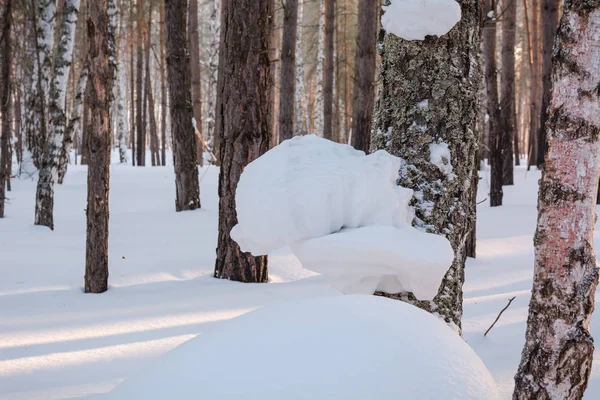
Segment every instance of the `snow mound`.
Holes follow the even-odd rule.
[[[413,219],[412,209],[408,205],[413,193],[411,189],[406,189],[396,185],[401,160],[382,150],[367,156],[363,152],[355,150],[351,146],[332,142],[312,135],[295,138],[285,141],[248,165],[241,176],[236,193],[236,207],[238,223],[231,232],[231,236],[240,246],[243,251],[258,255],[264,255],[285,245],[334,233],[343,228],[354,228],[368,226],[404,226]]]
[[[107,400],[167,400],[228,399],[261,400],[401,399],[494,400],[499,398],[495,382],[481,360],[470,347],[443,322],[426,312],[403,302],[372,296],[355,295],[312,299],[266,307],[226,322],[207,335],[201,335],[176,348],[135,378],[126,381],[103,398]]]
[[[393,34],[405,40],[424,40],[426,36],[430,35],[441,36],[449,32],[461,19],[461,12],[460,5],[454,0],[391,0],[391,5],[383,7],[385,11],[381,19],[382,25],[386,32]]]
[[[449,243],[443,236],[428,234],[408,226],[401,229],[383,226],[343,229],[338,233],[297,243],[291,246],[294,253],[306,269],[326,275],[330,283],[338,290],[345,294],[355,293],[364,294],[371,294],[377,290],[389,293],[412,292],[419,299],[433,299],[438,292],[439,286],[453,259],[454,253]]]

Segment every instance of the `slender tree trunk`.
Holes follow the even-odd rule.
[[[376,112],[372,141],[372,149],[383,149],[402,158],[405,163],[399,173],[399,185],[416,190],[412,202],[416,212],[415,224],[429,232],[446,235],[455,251],[455,258],[441,284],[438,294],[433,301],[417,301],[412,293],[380,294],[410,302],[429,311],[434,311],[459,329],[461,325],[464,272],[466,254],[465,245],[474,217],[472,177],[476,166],[477,141],[475,127],[478,110],[477,100],[480,77],[478,58],[481,35],[481,9],[477,0],[461,2],[462,19],[449,33],[441,37],[429,36],[423,41],[405,41],[392,34],[386,34],[379,46],[382,56],[380,75],[382,84]],[[443,155],[438,159],[432,159],[432,151]]]
[[[286,0],[284,5],[283,34],[282,39],[280,84],[279,111],[279,142],[292,138],[294,134],[294,117],[295,107],[294,100],[295,96],[296,74],[296,50],[298,15],[298,0]]]
[[[150,138],[151,148],[151,165],[155,166],[159,165],[159,160],[157,160],[158,155],[157,132],[157,126],[155,114],[155,105],[151,80],[150,56],[151,40],[151,31],[149,28],[148,31],[146,57],[146,75],[145,79],[146,87],[147,106],[148,110],[147,113],[149,121]],[[152,6],[150,3],[149,8],[148,27],[151,27]]]
[[[304,0],[298,0],[298,15],[296,41],[295,51],[296,55],[296,71],[295,76],[296,80],[295,91],[295,96],[296,106],[294,132],[294,136],[305,135],[308,131],[307,121],[306,96],[305,73],[303,51],[303,41],[302,28],[304,16]]]
[[[594,227],[596,219],[596,201],[600,168],[600,116],[598,112],[600,72],[600,47],[597,42],[600,31],[600,4],[578,0],[565,0],[562,19],[558,31],[553,59],[552,78],[553,88],[546,127],[549,146],[540,183],[537,230],[535,237],[535,258],[534,279],[526,333],[526,340],[519,369],[515,378],[514,400],[553,399],[573,400],[582,398],[591,372],[594,344],[590,332],[590,321],[598,279],[598,271],[593,248]]]
[[[496,54],[496,22],[488,18],[483,30],[483,42],[484,56],[485,78],[487,97],[487,108],[489,119],[489,162],[491,171],[490,194],[490,205],[494,207],[502,205],[503,195],[502,187],[503,183],[502,135],[500,118],[501,119],[498,90],[497,77]],[[487,0],[485,10],[495,14],[495,4],[494,0]]]
[[[164,47],[165,37],[165,31],[164,24],[165,20],[164,15],[164,3],[163,3],[160,10],[160,16],[161,20],[160,27],[160,57],[161,61],[160,66],[161,96],[161,162],[162,166],[166,166],[166,154],[167,142],[166,138],[167,116],[167,100],[166,77],[165,59],[166,60]]]
[[[218,54],[219,50],[221,11],[221,0],[212,0],[212,5],[210,19],[210,36],[209,59],[209,73],[210,71],[208,86],[208,107],[207,132],[209,144],[217,158],[219,153],[216,145],[217,141],[217,135],[215,135],[215,127],[216,117],[215,113],[218,76],[219,56]]]
[[[219,179],[219,229],[217,254],[214,277],[243,282],[268,282],[267,256],[254,257],[249,253],[242,253],[238,245],[230,237],[230,231],[237,223],[235,192],[241,174],[245,166],[268,150],[271,133],[269,107],[271,78],[269,50],[274,4],[272,0],[259,1],[251,0],[225,0],[223,4],[223,17],[220,56],[223,78],[220,83],[220,102],[217,109],[220,114],[221,156],[222,164]]]
[[[41,225],[54,229],[53,213],[54,207],[54,185],[57,179],[61,153],[63,148],[63,144],[66,122],[65,104],[67,79],[71,68],[75,30],[80,3],[80,0],[65,0],[61,20],[58,45],[54,55],[52,74],[49,95],[49,112],[50,120],[48,133],[52,137],[47,139],[42,156],[36,194],[35,225]]]
[[[501,85],[500,126],[502,138],[503,185],[514,185],[514,175],[513,140],[515,139],[517,130],[516,115],[515,92],[515,60],[517,7],[516,0],[505,1],[502,17],[502,54]]]
[[[171,131],[173,142],[174,167],[176,178],[176,211],[194,210],[200,207],[198,172],[196,161],[196,142],[194,128],[192,123],[193,113],[191,96],[190,63],[187,47],[186,32],[187,0],[165,0],[165,14],[167,59],[171,120]]]
[[[136,165],[137,152],[136,149],[136,138],[137,126],[136,101],[135,92],[136,88],[135,65],[135,60],[134,41],[130,39],[130,78],[129,76],[130,84],[130,117],[131,133],[130,137],[132,152],[132,166]],[[129,9],[129,28],[132,33],[134,30],[134,5],[131,1]]]
[[[82,68],[77,85],[75,97],[73,101],[73,107],[70,118],[65,131],[63,146],[60,159],[58,173],[58,183],[62,185],[68,166],[69,157],[74,139],[81,135],[81,121],[83,110],[85,93],[87,85],[89,64],[86,59]]]
[[[195,122],[195,126],[201,139],[203,133],[202,126],[202,102],[200,53],[199,42],[198,7],[198,0],[189,0],[188,13],[189,28],[188,29],[188,38],[190,50],[191,83],[192,91],[193,113]],[[203,148],[201,140],[196,140],[197,156],[197,161],[198,165],[203,165]]]
[[[12,60],[11,51],[12,0],[7,0],[4,7],[3,24],[0,34],[3,37],[0,46],[0,114],[2,121],[0,129],[0,218],[4,218],[5,214],[6,188],[6,183],[10,178],[8,172],[11,162],[9,148],[9,143],[11,134],[10,129],[10,103],[9,99],[11,90],[10,86],[11,78],[11,64]]]
[[[320,7],[319,11],[320,17],[319,21],[318,34],[317,57],[315,97],[314,118],[314,133],[320,136],[323,136],[324,128],[324,100],[323,96],[324,92],[324,74],[325,52],[325,1],[332,1],[330,0],[320,0]]]
[[[334,76],[334,42],[335,20],[335,0],[324,0],[325,20],[325,52],[324,65],[323,88],[323,101],[324,99],[323,113],[324,117],[323,136],[326,139],[333,140],[333,98]]]
[[[354,98],[352,121],[352,145],[358,150],[368,152],[370,147],[371,126],[375,102],[375,94],[377,34],[379,26],[379,2],[371,0],[359,0],[358,7],[358,25],[356,43]]]
[[[89,97],[89,88],[86,84],[86,88],[84,92],[83,105],[83,112],[82,121],[81,128],[82,126],[81,135],[81,165],[88,165],[88,156],[89,152],[88,143],[88,138],[89,134],[88,129],[90,116]]]
[[[115,51],[117,54],[117,69],[118,73],[115,87],[116,97],[116,102],[115,106],[116,116],[117,143],[119,148],[119,160],[121,164],[127,164],[127,144],[126,140],[127,134],[126,97],[126,70],[124,61],[125,47],[124,45],[120,44],[117,52],[117,44],[115,41]],[[113,20],[112,25],[116,29],[116,20],[118,17],[118,28],[120,36],[124,34],[123,23],[124,25],[124,19],[121,14],[117,15],[116,7],[110,18]]]
[[[144,31],[142,18],[143,12],[143,7],[142,0],[137,0],[136,7],[137,26],[136,71],[136,130],[137,141],[136,150],[137,166],[145,166],[145,158],[146,148],[144,140],[146,127],[143,115],[145,109],[143,99],[143,39]]]
[[[537,165],[539,168],[544,164],[545,154],[547,150],[547,141],[546,124],[548,120],[548,110],[551,98],[552,82],[551,76],[552,70],[552,55],[558,22],[558,14],[559,0],[541,0],[542,56],[542,94],[541,111],[540,130],[538,136]]]
[[[85,285],[85,293],[102,293],[108,289],[108,240],[109,218],[109,191],[111,136],[110,129],[110,94],[112,90],[114,75],[114,65],[109,62],[110,53],[109,44],[108,0],[94,0],[89,3],[89,14],[87,20],[87,26],[89,49],[89,90],[90,120],[87,128],[89,135],[88,141],[89,153],[87,210],[86,262]]]
[[[537,165],[538,158],[537,154],[538,150],[540,116],[540,100],[541,96],[540,89],[540,78],[539,74],[540,68],[539,45],[539,0],[531,0],[531,8],[530,12],[531,16],[530,33],[531,38],[530,43],[531,58],[530,77],[530,114],[529,140],[528,159],[528,170],[533,164]],[[530,0],[523,0],[526,4]]]

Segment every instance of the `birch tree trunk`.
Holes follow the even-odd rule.
[[[461,325],[464,272],[466,253],[465,244],[474,219],[475,208],[472,202],[472,176],[475,165],[477,146],[475,127],[478,110],[477,102],[480,74],[478,58],[481,29],[480,5],[477,0],[461,2],[462,19],[449,33],[441,37],[429,36],[423,41],[406,41],[387,33],[379,46],[382,56],[380,75],[382,86],[377,106],[372,141],[372,149],[385,149],[403,160],[398,183],[415,191],[411,204],[416,208],[415,225],[429,232],[446,235],[454,250],[455,257],[440,286],[438,294],[433,301],[417,301],[412,293],[378,294],[406,301],[439,315],[459,329]],[[433,159],[432,152],[442,155]]]
[[[155,105],[151,77],[151,64],[150,49],[152,45],[151,42],[151,30],[152,4],[149,5],[148,22],[148,33],[146,45],[145,80],[145,87],[147,102],[147,112],[149,123],[150,138],[151,158],[151,166],[158,166],[161,160],[157,160],[158,156],[157,131],[157,126],[155,114]]]
[[[215,127],[216,117],[215,112],[218,74],[219,58],[220,25],[221,15],[221,0],[212,0],[212,5],[210,17],[210,35],[209,58],[209,68],[208,91],[208,106],[207,131],[209,145],[212,147],[214,154],[218,157],[219,152],[216,145],[217,139],[215,132]]]
[[[502,139],[503,185],[514,185],[514,169],[513,142],[516,135],[517,128],[515,94],[515,62],[516,28],[517,7],[516,0],[504,1],[504,7],[502,15],[502,57],[501,80],[501,90],[500,119]]]
[[[283,26],[282,47],[280,60],[281,68],[280,80],[279,113],[279,142],[292,138],[294,134],[294,116],[295,108],[294,101],[295,97],[296,73],[295,69],[296,65],[296,50],[298,15],[298,0],[286,0],[283,11],[284,16],[283,21]]]
[[[54,229],[53,213],[54,205],[54,185],[58,177],[58,168],[60,161],[66,125],[65,102],[67,80],[72,65],[73,44],[80,2],[79,0],[65,0],[60,27],[59,40],[54,56],[48,106],[50,119],[49,129],[49,135],[42,155],[36,194],[35,225],[41,225]]]
[[[359,0],[358,7],[358,25],[356,43],[354,96],[352,122],[352,145],[358,150],[368,152],[370,145],[371,127],[375,102],[376,57],[377,39],[377,34],[379,26],[379,1],[367,0]]]
[[[132,166],[136,165],[137,156],[136,143],[137,122],[136,103],[136,99],[135,95],[137,84],[135,64],[134,40],[130,40],[130,78],[129,76],[130,84],[130,112],[131,134],[132,162]],[[132,33],[134,29],[134,4],[131,0],[129,7],[129,28]],[[133,38],[133,33],[131,35]]]
[[[221,168],[219,178],[219,222],[218,245],[214,276],[218,278],[244,282],[268,282],[267,256],[255,257],[248,253],[243,253],[235,241],[230,238],[230,231],[237,223],[235,191],[242,172],[245,166],[268,150],[271,133],[269,106],[271,79],[269,50],[274,9],[272,0],[226,0],[223,4],[223,18],[220,50],[222,78],[219,83],[219,102],[217,111],[221,116],[219,125],[221,140]]]
[[[118,64],[117,62],[118,79],[116,87],[116,100],[117,138],[119,149],[119,159],[121,164],[127,164],[127,148],[128,124],[127,119],[126,96],[127,89],[126,84],[126,66],[124,60],[126,46],[121,45],[118,52]],[[123,17],[121,14],[119,21],[119,32],[121,36],[124,32],[123,25]]]
[[[514,400],[550,399],[582,399],[591,370],[594,347],[589,324],[594,305],[594,296],[598,281],[598,270],[593,248],[594,227],[596,219],[596,200],[600,167],[600,94],[597,87],[600,77],[600,48],[597,41],[600,34],[600,4],[578,0],[565,0],[562,19],[557,33],[553,61],[552,81],[553,89],[546,128],[549,145],[539,190],[537,231],[535,237],[535,258],[534,279],[522,359],[515,380]]]
[[[73,103],[73,107],[70,118],[65,131],[64,140],[59,163],[58,174],[58,183],[62,185],[68,166],[70,152],[71,152],[74,139],[81,136],[81,121],[83,114],[84,98],[87,85],[89,63],[86,59],[80,74],[76,90],[76,94]]]
[[[188,20],[189,24],[188,33],[188,38],[190,51],[191,82],[193,109],[193,115],[195,122],[195,126],[201,138],[203,133],[202,124],[202,106],[201,73],[200,54],[198,24],[198,0],[189,0],[188,13]],[[203,148],[200,140],[196,140],[197,156],[197,161],[198,165],[203,165]]]
[[[108,239],[109,217],[109,191],[111,136],[110,129],[110,100],[114,76],[114,68],[110,63],[108,0],[95,0],[88,3],[87,29],[89,48],[89,96],[90,118],[87,128],[88,134],[89,157],[87,206],[86,211],[87,219],[85,293],[102,293],[108,289]]]
[[[194,210],[200,207],[198,172],[196,161],[196,139],[192,121],[193,115],[191,95],[190,62],[187,47],[186,32],[187,0],[165,0],[165,12],[167,64],[169,87],[171,122],[171,132],[173,143],[173,154],[176,179],[176,211]]]
[[[143,99],[143,37],[144,26],[142,17],[143,13],[143,5],[142,0],[137,0],[136,7],[137,20],[136,27],[137,31],[136,64],[136,136],[137,140],[136,149],[137,166],[145,166],[145,158],[146,148],[144,139],[146,126],[143,116],[145,109]]]
[[[320,136],[323,136],[324,122],[324,100],[323,95],[324,87],[323,89],[324,77],[323,72],[325,56],[324,54],[325,50],[325,16],[324,5],[326,0],[320,0],[320,15],[318,31],[317,69],[315,97],[314,120],[314,133]]]
[[[4,11],[2,18],[3,25],[0,34],[2,38],[0,49],[0,115],[2,119],[2,123],[0,127],[0,218],[4,218],[5,214],[6,188],[6,182],[10,179],[9,172],[9,167],[13,161],[10,159],[9,144],[11,134],[10,129],[10,103],[9,99],[11,91],[10,85],[11,79],[11,36],[12,14],[12,1],[8,0],[5,4]]]
[[[302,29],[304,17],[304,0],[298,0],[298,10],[296,42],[296,46],[295,50],[296,56],[296,71],[295,76],[296,80],[295,91],[295,96],[296,106],[295,117],[294,134],[295,136],[308,134],[307,121],[307,107],[305,95],[306,94],[305,73],[303,51],[303,39]]]
[[[323,136],[325,139],[334,140],[333,133],[333,104],[334,74],[335,70],[334,61],[334,55],[335,9],[335,0],[324,0],[325,26],[325,53],[324,60],[323,91]]]

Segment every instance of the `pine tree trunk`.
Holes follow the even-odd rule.
[[[440,315],[448,322],[460,329],[462,313],[462,286],[464,281],[465,245],[474,217],[472,176],[476,165],[477,139],[475,135],[475,127],[478,110],[477,100],[480,76],[478,57],[481,34],[480,26],[481,20],[479,3],[475,0],[461,2],[462,19],[448,34],[441,37],[429,36],[423,41],[406,41],[388,33],[379,45],[382,55],[380,75],[382,86],[377,106],[372,141],[372,149],[383,149],[403,159],[398,184],[416,191],[411,202],[416,212],[415,225],[432,233],[443,234],[448,238],[455,252],[455,258],[440,286],[438,294],[433,301],[417,301],[412,293],[380,294],[410,302]],[[448,150],[444,160],[431,159],[431,150],[438,152]]]
[[[559,0],[541,0],[542,44],[542,90],[541,117],[538,138],[537,165],[540,169],[543,166],[547,149],[547,140],[546,125],[549,116],[548,109],[551,99],[552,81],[551,77],[552,69],[552,55],[558,22],[558,14]]]
[[[102,293],[108,289],[108,239],[109,217],[109,191],[111,136],[109,111],[110,107],[110,94],[112,90],[114,75],[114,67],[109,61],[110,52],[109,47],[109,41],[108,0],[94,0],[89,3],[89,13],[87,21],[87,28],[89,48],[89,95],[90,121],[87,127],[88,133],[89,158],[88,179],[86,256],[85,293]]]
[[[582,398],[591,372],[594,346],[590,331],[590,320],[594,305],[594,296],[598,281],[598,271],[593,248],[594,227],[596,219],[596,200],[600,167],[600,116],[598,112],[600,71],[600,48],[596,40],[600,34],[600,4],[579,0],[565,0],[562,19],[558,30],[553,58],[552,79],[553,88],[547,126],[548,150],[540,183],[537,230],[535,236],[535,258],[534,279],[522,359],[515,380],[514,400],[555,399],[573,400]]]
[[[58,176],[58,169],[62,150],[66,124],[65,102],[67,81],[71,66],[74,38],[80,0],[65,0],[60,28],[58,45],[54,55],[52,75],[50,86],[48,107],[50,119],[48,126],[48,138],[42,155],[36,194],[35,225],[40,225],[54,229],[53,213],[54,207],[54,185]]]
[[[136,11],[137,22],[136,26],[137,32],[136,65],[136,139],[136,150],[137,166],[145,166],[145,157],[146,149],[144,140],[145,134],[145,122],[143,116],[145,109],[143,99],[143,29],[144,31],[142,19],[143,7],[142,0],[137,0],[136,7]]]
[[[81,132],[81,121],[83,110],[85,93],[87,85],[89,64],[86,59],[82,68],[77,85],[75,97],[73,101],[73,107],[69,121],[65,132],[63,146],[61,153],[58,172],[58,183],[62,185],[68,167],[69,157],[74,139],[80,136]]]
[[[243,253],[237,244],[230,237],[230,231],[237,223],[235,196],[236,187],[245,166],[268,150],[271,133],[269,106],[271,78],[269,51],[273,13],[273,0],[260,1],[250,0],[224,0],[223,7],[222,33],[220,47],[220,56],[223,76],[220,82],[220,101],[217,110],[221,115],[219,124],[221,140],[221,170],[219,178],[219,229],[217,254],[214,277],[243,282],[268,282],[267,256],[254,257],[249,253]]]
[[[496,22],[488,18],[483,30],[484,69],[487,98],[487,107],[489,119],[489,161],[491,173],[490,182],[490,204],[492,207],[501,206],[503,198],[503,170],[502,147],[501,115],[500,111],[497,78],[496,51]],[[494,12],[495,8],[495,2],[491,0],[487,0],[485,8],[486,12]]]
[[[516,21],[517,9],[516,0],[505,1],[502,17],[502,56],[501,83],[500,126],[502,137],[502,152],[503,172],[502,185],[514,185],[514,171],[513,142],[516,136],[517,129],[515,95],[515,58],[516,36]]]
[[[149,123],[151,155],[151,165],[155,166],[159,165],[159,160],[157,160],[158,155],[157,132],[157,124],[155,114],[155,106],[151,78],[151,70],[150,66],[151,62],[150,56],[151,40],[151,30],[148,29],[146,56],[145,87],[147,102],[147,112]],[[151,27],[152,5],[149,5],[148,27]]]
[[[356,44],[354,97],[352,119],[352,145],[358,150],[368,152],[370,147],[371,127],[375,102],[375,94],[377,34],[379,26],[379,2],[371,0],[359,0],[358,7],[358,24]]]
[[[165,31],[164,24],[165,20],[164,13],[164,4],[162,4],[160,12],[161,23],[160,24],[160,52],[161,56],[160,71],[161,93],[161,165],[166,166],[166,154],[167,142],[166,138],[167,116],[167,94],[166,83],[165,52],[164,48],[165,36]]]
[[[11,134],[10,129],[10,103],[9,99],[11,90],[10,85],[11,79],[11,36],[12,14],[12,0],[7,0],[2,18],[3,25],[0,34],[3,37],[0,46],[0,116],[2,119],[2,123],[0,127],[0,218],[4,218],[5,214],[6,188],[6,183],[10,178],[8,168],[12,161],[10,158],[9,143]]]
[[[281,57],[280,91],[279,104],[279,142],[292,138],[294,134],[295,91],[296,79],[296,50],[298,15],[298,0],[286,0],[283,10],[284,15]]]
[[[335,20],[335,0],[324,0],[325,26],[325,49],[324,64],[323,87],[323,136],[325,139],[334,140],[333,133],[333,99],[334,77],[334,42]]]
[[[192,210],[200,208],[200,204],[195,134],[192,122],[193,114],[191,95],[190,66],[189,55],[187,49],[186,31],[187,0],[165,0],[165,12],[167,64],[169,87],[171,122],[171,132],[173,143],[174,166],[176,178],[176,211]]]
[[[528,171],[532,165],[537,164],[537,158],[539,126],[541,116],[540,113],[540,81],[539,72],[540,68],[539,55],[539,0],[531,0],[531,8],[530,12],[531,16],[530,32],[531,38],[530,42],[531,60],[530,85],[530,102],[531,100],[530,111],[529,141],[528,158]],[[525,4],[530,0],[524,0]]]
[[[188,37],[190,52],[191,82],[192,92],[193,112],[196,128],[201,138],[203,133],[202,126],[202,105],[201,72],[198,24],[198,0],[189,0],[188,13],[189,28],[188,29]],[[197,153],[197,161],[198,165],[203,165],[203,149],[201,141],[197,139],[196,143]]]

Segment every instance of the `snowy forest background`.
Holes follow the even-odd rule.
[[[240,388],[228,381],[262,379],[258,372],[274,377],[255,393],[241,383],[243,398],[296,398],[301,392],[312,398],[372,398],[391,395],[409,398],[595,399],[600,396],[600,360],[592,335],[600,329],[600,320],[593,315],[599,271],[594,256],[600,161],[600,3],[579,0],[125,0],[0,0],[0,275],[0,399],[240,398]],[[345,350],[335,361],[326,356],[343,336],[361,351],[358,359]],[[252,372],[222,374],[210,363],[242,365]],[[256,352],[242,340],[263,344],[265,353]],[[298,375],[312,381],[311,389],[299,385]],[[354,319],[383,329],[362,329]],[[396,363],[397,358],[416,358],[415,363]],[[429,383],[413,386],[425,372]],[[364,376],[365,386],[358,390],[356,376]],[[286,339],[268,336],[269,327]],[[299,340],[317,334],[315,343]]]

